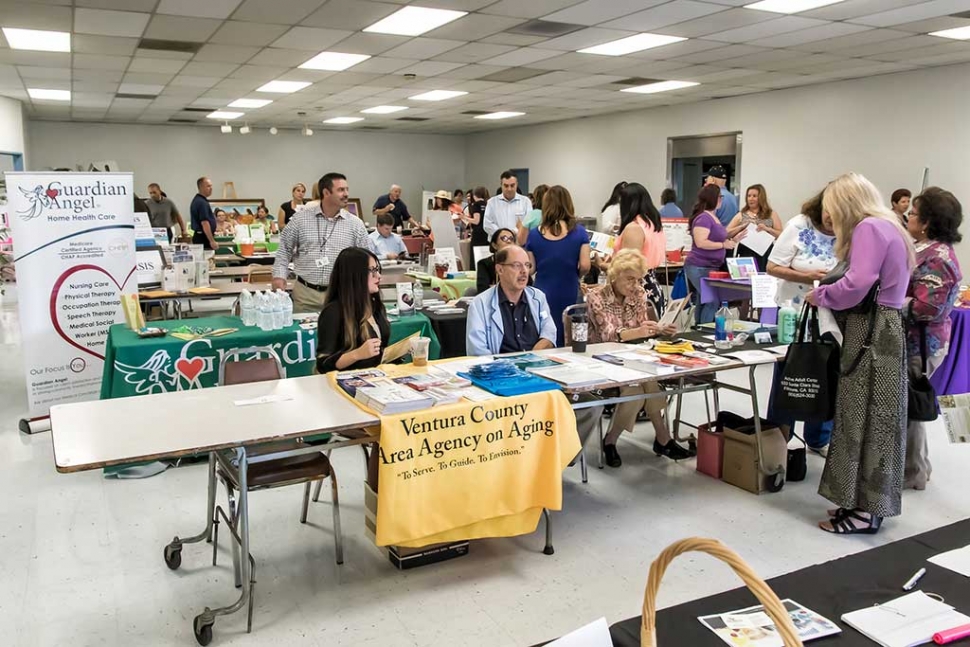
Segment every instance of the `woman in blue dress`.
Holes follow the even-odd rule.
[[[570,194],[564,187],[557,185],[547,189],[542,202],[542,217],[538,227],[529,231],[526,247],[536,273],[535,286],[545,294],[554,321],[557,327],[557,346],[564,346],[564,336],[562,314],[566,307],[580,302],[580,278],[590,270],[590,249],[588,233],[583,226],[577,223],[573,204]]]

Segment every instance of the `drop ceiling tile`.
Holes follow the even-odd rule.
[[[400,6],[379,2],[373,2],[366,0],[329,0],[324,6],[300,21],[300,25],[314,27],[324,27],[332,29],[341,29],[353,31],[359,31],[398,10]]]
[[[107,108],[111,103],[114,97],[113,93],[76,92],[72,92],[71,103],[73,108]]]
[[[288,68],[277,66],[242,65],[231,74],[231,78],[245,79],[249,80],[267,82],[273,80],[288,71]]]
[[[488,37],[480,39],[480,42],[492,44],[510,45],[522,47],[533,45],[548,39],[540,36],[531,36],[519,34],[501,32]]]
[[[869,30],[867,26],[841,22],[833,22],[829,24],[767,37],[758,40],[759,46],[774,47],[787,47],[839,37]]]
[[[769,12],[741,9],[729,9],[729,10],[664,27],[663,34],[693,38],[742,27],[778,18],[778,14]]]
[[[940,44],[940,38],[922,35],[918,36],[910,35],[904,37],[860,46],[840,49],[835,52],[840,56],[861,57],[870,56],[888,52],[893,52],[914,49],[922,47],[931,47]]]
[[[265,48],[246,63],[253,65],[263,65],[278,66],[295,67],[303,63],[310,58],[307,52],[300,50],[269,48]]]
[[[144,35],[147,38],[195,42],[205,42],[222,24],[222,20],[203,18],[193,18],[177,16],[155,15],[149,23]]]
[[[726,7],[705,2],[700,2],[692,0],[676,0],[672,2],[661,3],[655,2],[648,3],[646,6],[661,4],[639,12],[624,16],[623,18],[600,24],[601,27],[623,29],[644,32],[664,33],[663,28],[669,25],[680,23],[704,16],[724,11]]]
[[[479,13],[471,13],[461,18],[429,32],[425,36],[435,38],[441,38],[455,40],[480,40],[489,36],[497,34],[525,22],[522,18],[518,18],[483,14]],[[422,6],[430,6],[425,2],[421,2]],[[508,43],[515,46],[517,43]]]
[[[836,62],[845,61],[847,57],[842,57],[830,54],[807,54],[803,53],[797,58],[793,58],[788,60],[775,62],[771,67],[774,71],[782,71],[799,74],[811,74],[824,65],[828,65]]]
[[[476,43],[470,43],[435,57],[435,61],[442,61],[462,63],[475,63],[486,59],[495,57],[515,49],[513,46],[488,44],[475,42]]]
[[[220,90],[225,90],[234,92],[240,95],[248,94],[255,91],[261,84],[255,81],[243,79],[227,78],[215,85],[213,89]],[[259,98],[263,98],[261,94]]]
[[[583,0],[530,0],[526,3],[519,0],[501,0],[480,10],[483,13],[525,18],[537,18],[548,15],[557,11],[580,3]]]
[[[686,56],[677,57],[676,61],[684,61],[695,64],[716,62],[730,58],[767,51],[767,48],[764,48],[748,45],[737,44],[715,49],[711,49]]]
[[[119,11],[79,8],[75,10],[73,31],[77,33],[121,37],[141,37],[152,14],[126,11]]]
[[[324,0],[245,0],[233,14],[233,19],[238,20],[254,22],[289,24],[296,24],[318,9],[324,4]]]
[[[137,56],[131,61],[131,65],[127,68],[129,72],[137,72],[160,73],[174,74],[180,71],[185,65],[187,61],[181,60],[164,59]]]
[[[202,80],[200,77],[177,77],[166,86],[160,96],[187,97],[195,98],[200,95],[202,91],[215,84],[220,79],[207,79],[208,84],[200,87],[200,85],[185,85],[179,84],[181,78],[181,83],[193,82],[198,83]]]
[[[124,75],[124,71],[114,70],[89,70],[75,69],[72,73],[72,77],[75,84],[81,82],[85,83],[108,84],[116,84],[120,82]],[[101,90],[92,90],[96,92]]]
[[[840,21],[869,15],[910,5],[919,4],[927,0],[846,0],[831,5],[800,13],[802,16],[827,20]]]
[[[217,44],[207,44],[200,49],[193,59],[194,61],[213,62],[242,63],[246,62],[259,52],[262,49],[258,47],[234,46]]]
[[[240,3],[242,0],[206,0],[202,2],[195,0],[161,0],[155,13],[194,17],[224,19],[228,18]]]
[[[208,41],[215,43],[229,45],[256,46],[265,46],[274,41],[287,31],[288,27],[284,25],[268,24],[231,20],[225,22]]]
[[[759,75],[765,73],[761,70],[755,70],[735,68],[723,69],[703,74],[696,75],[692,80],[702,83],[725,83],[734,82],[734,80]]]
[[[621,39],[635,34],[636,32],[597,28],[593,27],[577,31],[555,38],[543,41],[535,46],[537,48],[573,51]]]
[[[633,58],[658,59],[670,59],[688,55],[704,51],[723,47],[725,43],[692,38],[688,40],[682,41],[659,47],[632,53],[626,57]]]
[[[67,80],[71,80],[71,70],[67,68],[33,67],[34,66],[16,66],[17,71],[22,78]]]
[[[164,85],[159,85],[123,82],[118,89],[118,94],[144,94],[157,95],[164,89]]]
[[[48,6],[25,2],[12,2],[6,0],[0,4],[0,20],[5,27],[10,27],[43,30],[72,31],[72,9],[68,7],[60,7]]]
[[[541,49],[526,47],[514,50],[490,59],[486,59],[483,63],[487,65],[502,66],[508,67],[526,65],[557,56],[561,54],[561,52],[554,50]]]
[[[154,10],[158,0],[75,0],[74,4],[78,7],[119,10],[150,12]]]
[[[477,79],[509,68],[506,66],[499,66],[475,64],[465,66],[444,74],[441,78],[460,79]]]
[[[386,74],[390,74],[409,66],[419,62],[413,59],[398,59],[376,56],[362,62],[352,68],[356,70],[367,73]]]
[[[71,59],[71,53],[28,51],[4,49],[0,51],[0,64],[25,65],[47,67],[70,67]]]
[[[970,25],[970,19],[966,18],[959,18],[951,16],[941,16],[941,17],[894,25],[892,29],[913,33],[918,33],[927,34],[931,32],[940,31],[953,28],[964,27]]]
[[[792,49],[817,53],[834,52],[843,49],[908,37],[912,35],[905,32],[885,29],[869,29],[871,30],[820,41],[791,46]]]
[[[22,75],[22,79],[25,86],[29,88],[39,88],[59,90],[71,90],[72,86],[72,82],[68,79],[54,79],[39,77],[26,76]]]
[[[899,62],[908,62],[915,59],[924,59],[930,57],[970,52],[970,42],[944,42],[934,46],[907,49],[902,51],[894,51],[871,55],[867,58],[875,59],[880,61]]]
[[[829,23],[822,21],[794,16],[785,16],[785,17],[707,35],[708,40],[740,43],[757,42],[762,38],[766,38],[788,32],[823,26]]]
[[[438,61],[423,61],[405,67],[398,71],[401,74],[414,74],[420,77],[427,77],[436,76],[464,66],[464,63],[458,63]]]
[[[947,65],[966,62],[970,61],[970,53],[964,52],[956,52],[948,54],[917,58],[906,61],[910,64],[924,66],[930,66]]]
[[[281,99],[299,101],[300,97],[324,90],[327,86],[317,83],[336,74],[336,72],[321,70],[311,70],[293,69],[279,76],[279,80],[293,80],[305,82],[308,81],[315,84],[296,93],[288,95],[278,95]]]
[[[466,44],[462,41],[444,40],[419,37],[412,39],[404,44],[387,51],[383,54],[388,57],[395,58],[425,59],[433,57]]]
[[[74,53],[113,55],[132,55],[138,45],[139,39],[76,34],[72,36],[72,49]]]
[[[565,9],[543,16],[543,20],[570,24],[595,25],[637,12],[652,6],[663,4],[669,0],[586,0]],[[627,25],[624,29],[636,29]]]
[[[717,63],[730,67],[734,67],[767,70],[770,71],[774,69],[774,64],[784,62],[793,59],[800,59],[805,57],[804,53],[791,50],[769,50],[730,58],[719,59]]]
[[[344,53],[363,54],[375,56],[408,42],[410,37],[391,35],[358,32],[336,44],[333,49]]]
[[[176,61],[187,62],[193,58],[194,54],[189,52],[183,52],[153,49],[138,47],[135,53],[136,57],[155,59],[162,59]]]
[[[152,101],[151,106],[153,108],[181,108],[187,105],[188,101],[184,97],[160,95]]]
[[[120,56],[113,56],[82,54],[75,54],[73,57],[72,67],[78,69],[89,69],[126,70],[132,60],[132,57]]]
[[[970,9],[966,0],[932,0],[918,4],[903,7],[866,16],[862,16],[851,19],[850,22],[868,25],[876,27],[885,27],[943,16],[954,13],[958,13]]]
[[[171,74],[143,73],[136,73],[128,72],[123,77],[122,82],[125,83],[143,85],[155,85],[163,87],[173,79],[175,75]]]
[[[117,98],[113,101],[109,111],[141,111],[148,107],[152,100],[150,99],[139,99]]]
[[[272,43],[272,47],[306,51],[319,52],[331,49],[333,45],[352,35],[350,31],[307,27],[294,27]]]
[[[239,65],[231,63],[203,62],[189,62],[181,71],[182,74],[194,76],[224,77],[229,75],[239,67]]]

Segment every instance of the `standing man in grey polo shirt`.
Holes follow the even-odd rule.
[[[165,228],[168,232],[169,243],[174,239],[172,230],[173,220],[178,224],[181,236],[186,234],[187,230],[184,220],[174,202],[166,196],[157,183],[152,183],[148,185],[149,200],[145,201],[149,212],[150,223],[153,228]]]
[[[346,178],[343,174],[331,172],[324,175],[318,183],[321,198],[318,204],[311,203],[295,213],[282,231],[273,269],[273,289],[285,289],[290,262],[293,263],[297,281],[293,291],[294,312],[318,312],[322,310],[326,291],[335,260],[341,251],[348,247],[360,247],[376,252],[363,221],[345,209],[350,196]]]
[[[501,193],[492,197],[487,202],[483,219],[483,227],[489,238],[498,230],[504,228],[515,232],[519,232],[519,226],[532,209],[532,204],[529,198],[517,192],[518,186],[516,176],[510,171],[506,171],[501,174]]]

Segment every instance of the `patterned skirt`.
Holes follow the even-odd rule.
[[[904,474],[907,421],[907,373],[903,321],[899,309],[877,306],[872,346],[863,355],[855,371],[839,380],[835,418],[828,456],[818,493],[844,509],[862,509],[880,518],[901,515],[901,498]],[[869,314],[836,314],[844,337],[841,360],[842,370],[846,370],[863,347],[869,328]]]

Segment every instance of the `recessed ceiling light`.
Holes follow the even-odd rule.
[[[349,68],[369,58],[369,55],[334,52],[322,52],[299,66],[302,69],[309,69],[335,71],[341,71]]]
[[[745,6],[746,9],[753,9],[788,14],[793,14],[845,1],[843,0],[763,0]]]
[[[643,33],[577,51],[580,53],[594,54],[612,56],[618,56],[683,41],[688,39],[682,37],[648,33]]]
[[[312,83],[299,81],[284,81],[276,80],[265,84],[256,90],[257,92],[274,93],[293,93],[312,85]]]
[[[241,112],[225,111],[215,111],[208,114],[206,118],[215,119],[230,119],[228,120],[239,118],[245,114]]]
[[[622,89],[621,92],[629,92],[647,94],[669,91],[699,85],[697,82],[681,81],[663,81],[654,83]]]
[[[324,120],[323,123],[330,124],[348,124],[363,121],[363,118],[357,117],[336,117]]]
[[[273,100],[253,99],[246,99],[245,98],[232,101],[227,107],[240,108],[260,108],[270,104]]]
[[[63,90],[29,88],[28,88],[28,94],[33,99],[42,100],[65,101],[71,101],[71,91]]]
[[[524,115],[525,113],[521,112],[507,111],[500,111],[476,116],[475,119],[495,120],[511,118]]]
[[[381,105],[361,110],[361,113],[370,114],[389,114],[409,109],[405,106]]]
[[[955,28],[939,31],[929,33],[930,36],[934,36],[959,40],[966,40],[970,39],[970,26],[963,27]]]
[[[467,92],[461,91],[436,90],[409,97],[410,100],[423,101],[440,101],[468,94]]]
[[[2,30],[10,48],[15,49],[58,52],[71,52],[71,38],[70,33],[66,32],[11,28],[4,27]]]
[[[409,6],[401,9],[363,30],[364,32],[368,32],[407,36],[416,36],[432,30],[467,15],[467,12],[450,10],[428,8],[415,6]]]

